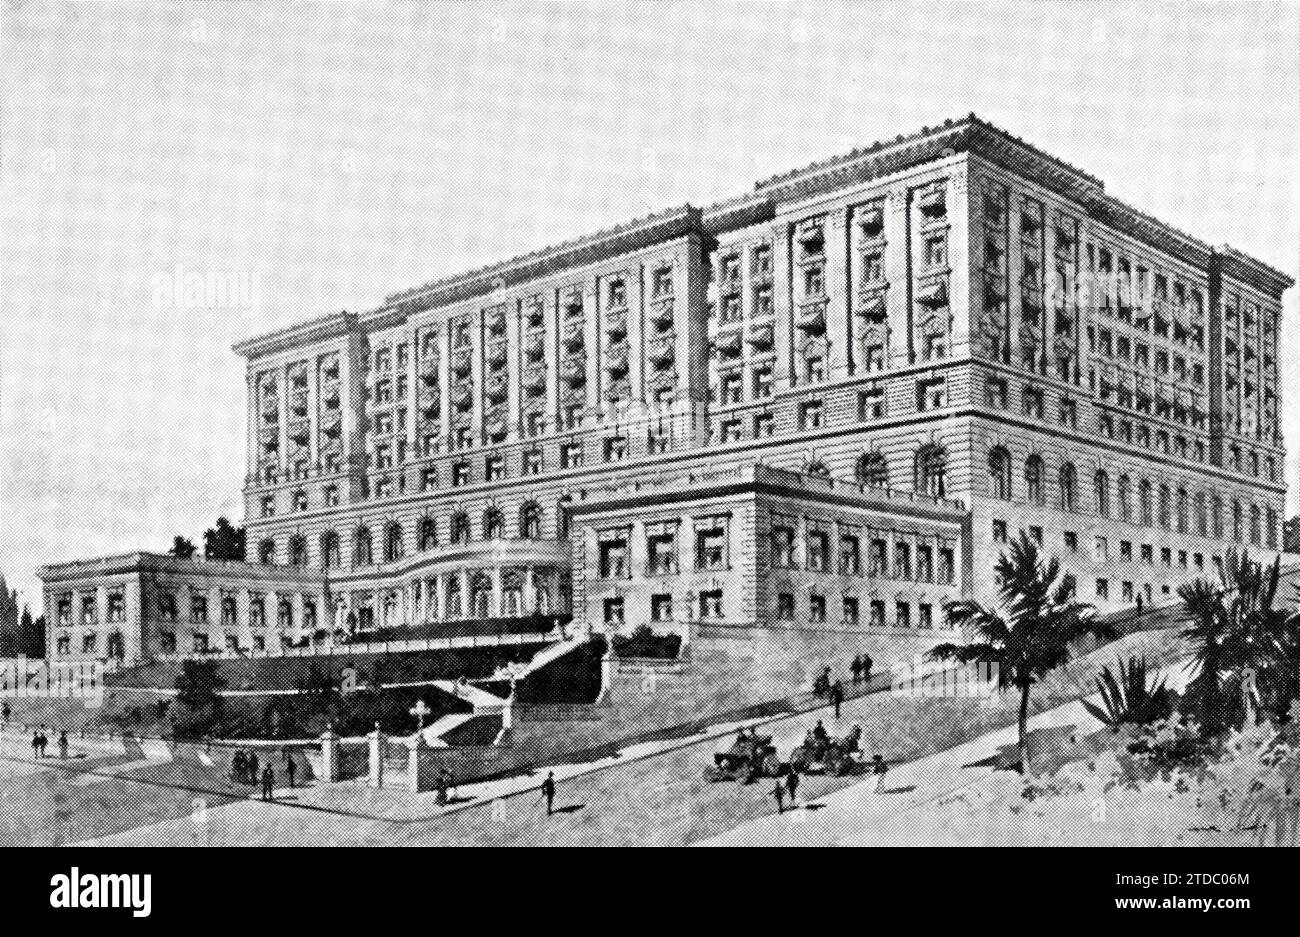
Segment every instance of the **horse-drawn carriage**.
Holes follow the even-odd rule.
[[[834,776],[843,776],[858,768],[862,762],[860,748],[861,726],[854,726],[847,735],[840,739],[810,732],[802,745],[795,748],[791,755],[790,765],[793,770],[805,774],[822,774]]]
[[[761,777],[780,777],[783,769],[771,736],[760,736],[753,732],[747,733],[742,729],[729,749],[714,754],[714,765],[704,768],[704,778],[711,782],[735,780],[743,784],[753,783]]]

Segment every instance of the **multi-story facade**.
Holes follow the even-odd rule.
[[[1278,550],[1284,492],[1277,358],[1281,300],[1291,278],[1231,248],[1214,248],[1107,195],[1101,181],[972,116],[759,182],[751,193],[707,208],[683,207],[493,266],[391,295],[374,311],[329,315],[238,344],[248,361],[249,427],[246,502],[250,562],[315,570],[327,585],[333,613],[389,623],[569,608],[601,624],[606,612],[584,604],[592,556],[571,537],[577,505],[613,497],[628,486],[687,490],[694,475],[765,465],[843,480],[905,500],[960,503],[968,536],[954,556],[961,593],[991,599],[990,567],[1003,542],[1023,529],[1060,558],[1084,598],[1109,611],[1143,598],[1157,604],[1239,544],[1266,553]],[[738,615],[760,621],[820,619],[806,582],[787,592],[758,588]],[[755,510],[751,522],[729,534],[754,556],[777,535],[776,509]],[[622,610],[628,628],[655,615],[640,599]],[[860,608],[854,627],[872,631],[871,613]]]

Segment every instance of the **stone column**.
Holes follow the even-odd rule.
[[[338,782],[341,778],[341,770],[339,744],[339,736],[334,732],[331,724],[321,736],[322,772],[321,781],[329,783]]]
[[[497,617],[503,617],[504,612],[503,605],[503,573],[500,566],[493,566],[491,572],[492,594],[492,606],[490,610],[491,614]]]
[[[471,609],[470,578],[468,569],[462,569],[458,572],[460,592],[460,600],[461,606],[460,611],[462,619],[471,617]]]
[[[428,785],[421,785],[422,777],[421,766],[429,747],[423,732],[417,731],[408,742],[408,788],[411,793],[418,793],[428,790]],[[426,781],[429,772],[424,772]]]
[[[440,574],[433,576],[431,581],[434,592],[433,596],[434,606],[434,615],[438,621],[445,621],[446,615],[444,581],[445,577]]]
[[[383,760],[384,736],[377,721],[374,730],[367,736],[369,748],[369,767],[368,786],[375,788],[383,788],[384,765]]]

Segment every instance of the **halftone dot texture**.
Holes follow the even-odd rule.
[[[371,309],[390,293],[684,202],[700,205],[748,190],[755,180],[971,111],[1106,181],[1108,192],[1212,244],[1226,242],[1292,273],[1300,237],[1300,107],[1300,11],[1288,4],[950,4],[632,5],[89,3],[51,4],[8,3],[1,14],[5,149],[0,183],[0,567],[30,605],[39,605],[38,564],[140,548],[164,549],[177,531],[195,540],[217,514],[242,517],[246,435],[244,362],[229,349],[236,340],[330,311]],[[1283,428],[1290,443],[1286,479],[1297,478],[1292,411],[1299,403],[1296,289],[1285,297],[1281,355]],[[166,287],[178,273],[236,275],[255,287],[236,302],[187,304]],[[656,791],[695,774],[698,760],[681,757],[680,772],[655,779]],[[689,821],[707,826],[699,800]]]

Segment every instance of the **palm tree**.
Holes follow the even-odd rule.
[[[1238,719],[1241,706],[1236,690],[1251,670],[1262,706],[1280,720],[1300,690],[1300,615],[1274,606],[1280,575],[1280,557],[1267,567],[1250,559],[1248,553],[1230,550],[1220,571],[1219,585],[1199,579],[1178,589],[1191,623],[1182,633],[1192,646],[1191,659],[1198,672],[1186,690],[1202,724],[1216,732]]]
[[[999,689],[1014,688],[1019,691],[1018,744],[1021,771],[1028,773],[1027,726],[1031,686],[1046,674],[1070,659],[1072,643],[1087,635],[1109,640],[1115,635],[1111,626],[1096,619],[1093,606],[1075,600],[1073,579],[1062,575],[1056,557],[1043,561],[1035,543],[1022,531],[1020,537],[1001,555],[994,568],[999,586],[1002,612],[992,610],[973,600],[957,600],[947,604],[946,615],[949,626],[964,629],[976,639],[963,645],[944,643],[929,651],[930,660],[996,666]]]

